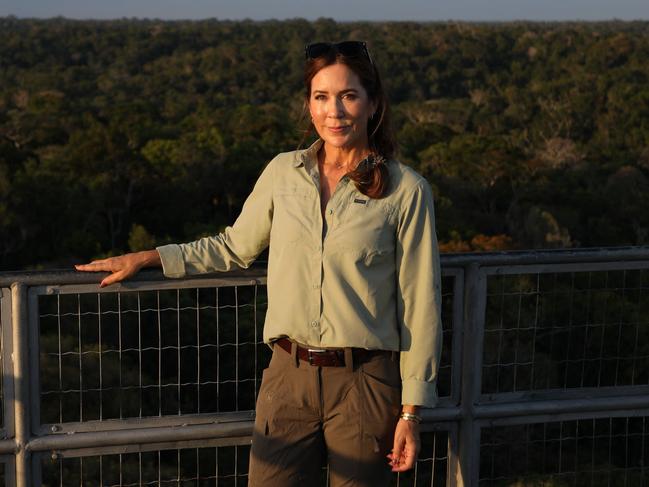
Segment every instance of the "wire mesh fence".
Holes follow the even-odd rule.
[[[107,293],[87,292],[40,294],[38,300],[41,418],[43,424],[253,410],[262,372],[272,352],[262,341],[262,329],[266,306],[265,285]],[[245,485],[247,469],[247,450],[245,446],[118,454],[107,456],[47,459],[42,464],[44,485],[157,485],[194,481],[199,485]],[[446,483],[448,464],[448,444],[446,432],[424,434],[422,455],[412,473],[394,476],[394,485],[433,485],[433,481]],[[444,348],[439,375],[440,396],[448,396],[451,391],[453,330],[454,276],[446,276],[442,292]],[[237,472],[228,473],[217,465],[219,457],[230,466],[237,457]],[[192,460],[195,466],[190,473],[184,474]],[[322,486],[327,483],[326,468]]]
[[[449,443],[448,432],[444,431],[439,431],[435,432],[421,433],[421,451],[415,467],[411,470],[394,476],[392,485],[400,487],[426,487],[443,486],[448,485],[449,478]]]
[[[482,380],[482,393],[492,393],[615,386],[645,385],[649,383],[649,272],[645,269],[633,270],[597,271],[563,273],[559,272],[513,275],[490,276],[488,282],[487,306],[485,322]]]
[[[67,282],[22,284],[3,291],[0,302],[0,366],[6,366],[0,386],[4,438],[0,438],[0,484],[26,486],[32,473],[44,485],[246,485],[252,413],[262,373],[272,352],[261,340],[267,302],[264,279],[237,276],[224,279],[145,281],[115,290],[98,290],[96,284]],[[393,477],[394,486],[648,486],[649,350],[649,252],[634,261],[580,260],[576,251],[573,259],[539,265],[537,256],[530,254],[529,263],[495,264],[488,257],[472,256],[443,263],[442,295],[443,347],[438,379],[440,407],[426,413],[426,424],[422,451],[415,470]],[[324,467],[321,486],[327,484],[327,471]],[[13,327],[14,320],[26,326]]]
[[[119,453],[77,457],[45,456],[41,457],[42,473],[42,485],[46,487],[83,486],[99,485],[103,487],[165,485],[175,486],[186,485],[230,487],[246,487],[250,447],[246,445],[171,449],[145,452]],[[391,485],[397,487],[435,486],[446,485],[448,468],[448,435],[446,431],[422,433],[422,451],[415,468],[407,473],[393,475]],[[328,470],[324,466],[318,486],[324,487],[328,486]]]
[[[271,351],[262,342],[262,328],[266,305],[266,286],[242,286],[129,292],[43,295],[39,299],[40,342],[41,418],[43,423],[57,423],[248,410],[253,409],[262,369]]]
[[[72,458],[42,458],[42,485],[46,487],[63,487],[75,485],[101,486],[106,487],[151,486],[210,485],[224,487],[246,487],[247,481],[249,446],[235,445],[222,447],[190,448],[130,453],[124,453]]]
[[[253,410],[262,372],[270,357],[271,349],[262,342],[262,331],[267,302],[266,286],[243,286],[107,293],[83,293],[39,295],[41,423],[45,424]],[[443,325],[444,347],[439,376],[440,396],[449,396],[451,387],[452,361],[453,278],[447,277],[448,290],[443,293],[444,321]]]
[[[647,417],[612,417],[608,418],[586,419],[494,427],[483,429],[481,442],[480,487],[513,486],[546,486],[559,487],[568,486],[591,487],[618,486],[639,487],[649,485],[649,422]]]

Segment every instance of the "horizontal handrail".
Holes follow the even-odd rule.
[[[629,246],[625,247],[603,247],[535,250],[512,250],[488,252],[443,253],[440,257],[442,267],[463,267],[474,264],[482,266],[576,263],[589,263],[619,261],[649,260],[649,246]],[[29,286],[64,284],[97,284],[109,273],[95,273],[79,272],[72,269],[53,269],[44,271],[12,271],[0,272],[0,287],[8,287],[15,283],[22,283]],[[262,261],[254,264],[248,269],[234,270],[224,273],[214,273],[190,276],[193,279],[213,279],[220,276],[226,276],[230,278],[263,278],[266,274],[266,263]],[[158,281],[166,279],[160,269],[144,269],[131,281]]]

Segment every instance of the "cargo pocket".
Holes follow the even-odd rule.
[[[272,379],[275,372],[269,368],[265,368],[262,373],[262,380],[256,403],[255,414],[254,432],[263,436],[268,436],[270,431],[270,414],[273,409],[274,384]]]
[[[388,354],[374,358],[360,366],[359,387],[361,399],[361,428],[364,439],[375,453],[386,454],[392,449],[394,432],[401,406],[401,382],[398,363],[393,362]]]

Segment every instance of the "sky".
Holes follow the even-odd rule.
[[[247,18],[255,20],[301,18],[313,20],[323,16],[339,21],[367,20],[371,21],[392,20],[444,21],[449,20],[482,21],[534,20],[539,21],[574,20],[649,20],[649,0],[330,0],[317,2],[308,0],[94,0],[0,0],[0,16],[12,15],[21,18],[30,17],[45,18],[59,16],[78,19],[155,18],[168,20],[217,18],[234,20]]]

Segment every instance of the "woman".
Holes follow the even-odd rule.
[[[111,271],[101,287],[132,276],[142,267],[162,265],[166,277],[247,267],[269,244],[268,281],[268,305],[263,340],[273,345],[273,357],[264,373],[258,398],[249,475],[249,486],[296,486],[315,481],[327,456],[332,486],[346,485],[387,486],[391,473],[412,469],[419,450],[419,407],[435,405],[437,370],[441,346],[440,273],[431,188],[420,175],[393,159],[394,143],[390,131],[387,102],[377,69],[364,42],[348,41],[335,44],[319,43],[306,46],[305,105],[319,139],[307,149],[279,154],[266,166],[234,225],[219,235],[180,245],[166,245],[154,250],[97,261],[76,268],[86,271]]]

